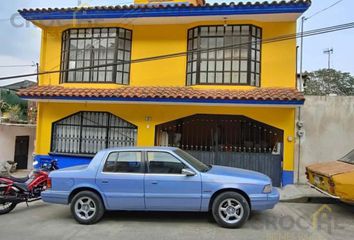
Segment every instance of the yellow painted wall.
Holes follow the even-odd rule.
[[[115,26],[133,29],[132,60],[137,59],[187,51],[187,32],[189,28],[201,25],[221,25],[225,22],[212,21],[214,22],[197,22],[192,24],[174,25],[130,25],[132,24],[121,25],[107,24],[98,26]],[[296,40],[291,40],[274,43],[263,44],[262,49],[261,82],[261,87],[295,87],[296,65]],[[130,86],[185,86],[186,78],[186,56],[132,64],[131,71]],[[65,27],[59,27],[43,28],[42,45],[40,68],[41,71],[60,70],[61,40],[62,31],[73,26],[67,26]],[[263,28],[263,39],[267,39],[288,34],[294,33],[296,29],[295,22],[273,22],[239,21],[228,21],[228,24],[253,24]],[[59,73],[40,76],[40,85],[54,85],[59,84]],[[76,84],[62,84],[65,86],[75,87],[114,88],[120,87],[120,85],[114,84]],[[209,88],[248,89],[252,87],[232,86],[195,86],[198,88]],[[96,25],[86,26],[81,27],[97,27]]]
[[[220,107],[201,106],[143,105],[107,104],[80,103],[39,103],[36,148],[36,154],[46,154],[50,151],[51,133],[51,127],[53,122],[79,111],[108,111],[138,126],[138,146],[153,146],[155,137],[155,125],[193,114],[226,114],[243,115],[284,130],[284,170],[291,172],[294,168],[294,142],[287,142],[288,137],[294,138],[294,126],[295,110],[290,108],[244,107]],[[132,59],[137,59],[181,52],[185,52],[187,48],[187,32],[189,28],[201,25],[221,25],[225,22],[215,22],[199,22],[191,24],[175,25],[121,25],[107,24],[103,26],[114,26],[127,28],[133,30]],[[296,40],[289,40],[276,43],[263,44],[262,48],[261,73],[261,87],[295,87],[296,65]],[[130,86],[185,86],[186,78],[186,56],[182,57],[132,64]],[[73,26],[43,28],[40,67],[40,71],[60,70],[61,35],[64,30]],[[295,22],[280,22],[270,23],[251,21],[229,21],[228,24],[253,24],[263,28],[263,39],[267,39],[288,34],[294,33],[296,29]],[[59,85],[59,74],[40,75],[39,85]],[[60,84],[69,87],[108,88],[117,88],[122,86],[115,84]],[[195,88],[210,88],[249,89],[253,87],[241,86],[223,86],[195,86]],[[146,116],[152,117],[152,121],[148,123],[144,120]],[[81,26],[85,27],[95,27],[93,26]]]
[[[181,106],[169,105],[150,105],[120,104],[78,103],[39,103],[38,128],[36,154],[47,154],[50,152],[51,132],[52,123],[67,116],[79,111],[107,111],[132,123],[138,127],[138,133],[137,146],[153,146],[155,138],[155,126],[159,124],[194,114],[221,114],[244,115],[256,120],[284,130],[284,170],[293,171],[294,142],[290,142],[286,139],[290,136],[294,139],[294,118],[295,110],[288,108],[233,107],[213,106],[193,106],[185,105]],[[151,117],[151,121],[147,122],[145,120],[147,116]]]

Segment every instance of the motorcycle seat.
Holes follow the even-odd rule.
[[[26,183],[15,182],[14,185],[19,188],[25,191],[29,191],[29,190]]]
[[[18,178],[11,176],[7,178],[9,178],[9,179],[15,182],[19,183],[23,183],[28,182],[26,181],[30,178],[27,176],[22,178]]]

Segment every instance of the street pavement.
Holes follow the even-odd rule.
[[[298,240],[349,239],[353,239],[354,233],[354,207],[338,203],[328,202],[328,204],[318,203],[279,203],[274,209],[263,212],[254,212],[248,222],[240,229],[224,229],[215,224],[206,213],[190,213],[126,212],[112,212],[106,213],[102,221],[94,225],[86,226],[77,224],[71,216],[69,206],[59,205],[52,205],[41,202],[35,202],[28,207],[24,204],[18,205],[12,213],[0,216],[0,240],[30,240],[34,239],[67,240],[72,239],[95,240],[108,240],[112,239],[133,240],[158,240],[166,239],[170,240],[193,239],[235,239]]]

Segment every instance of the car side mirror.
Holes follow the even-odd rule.
[[[184,175],[189,176],[194,176],[197,174],[195,172],[189,169],[182,169],[181,173]]]

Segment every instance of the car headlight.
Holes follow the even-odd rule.
[[[272,191],[272,185],[270,184],[267,185],[266,184],[263,190],[263,193],[271,193]]]

